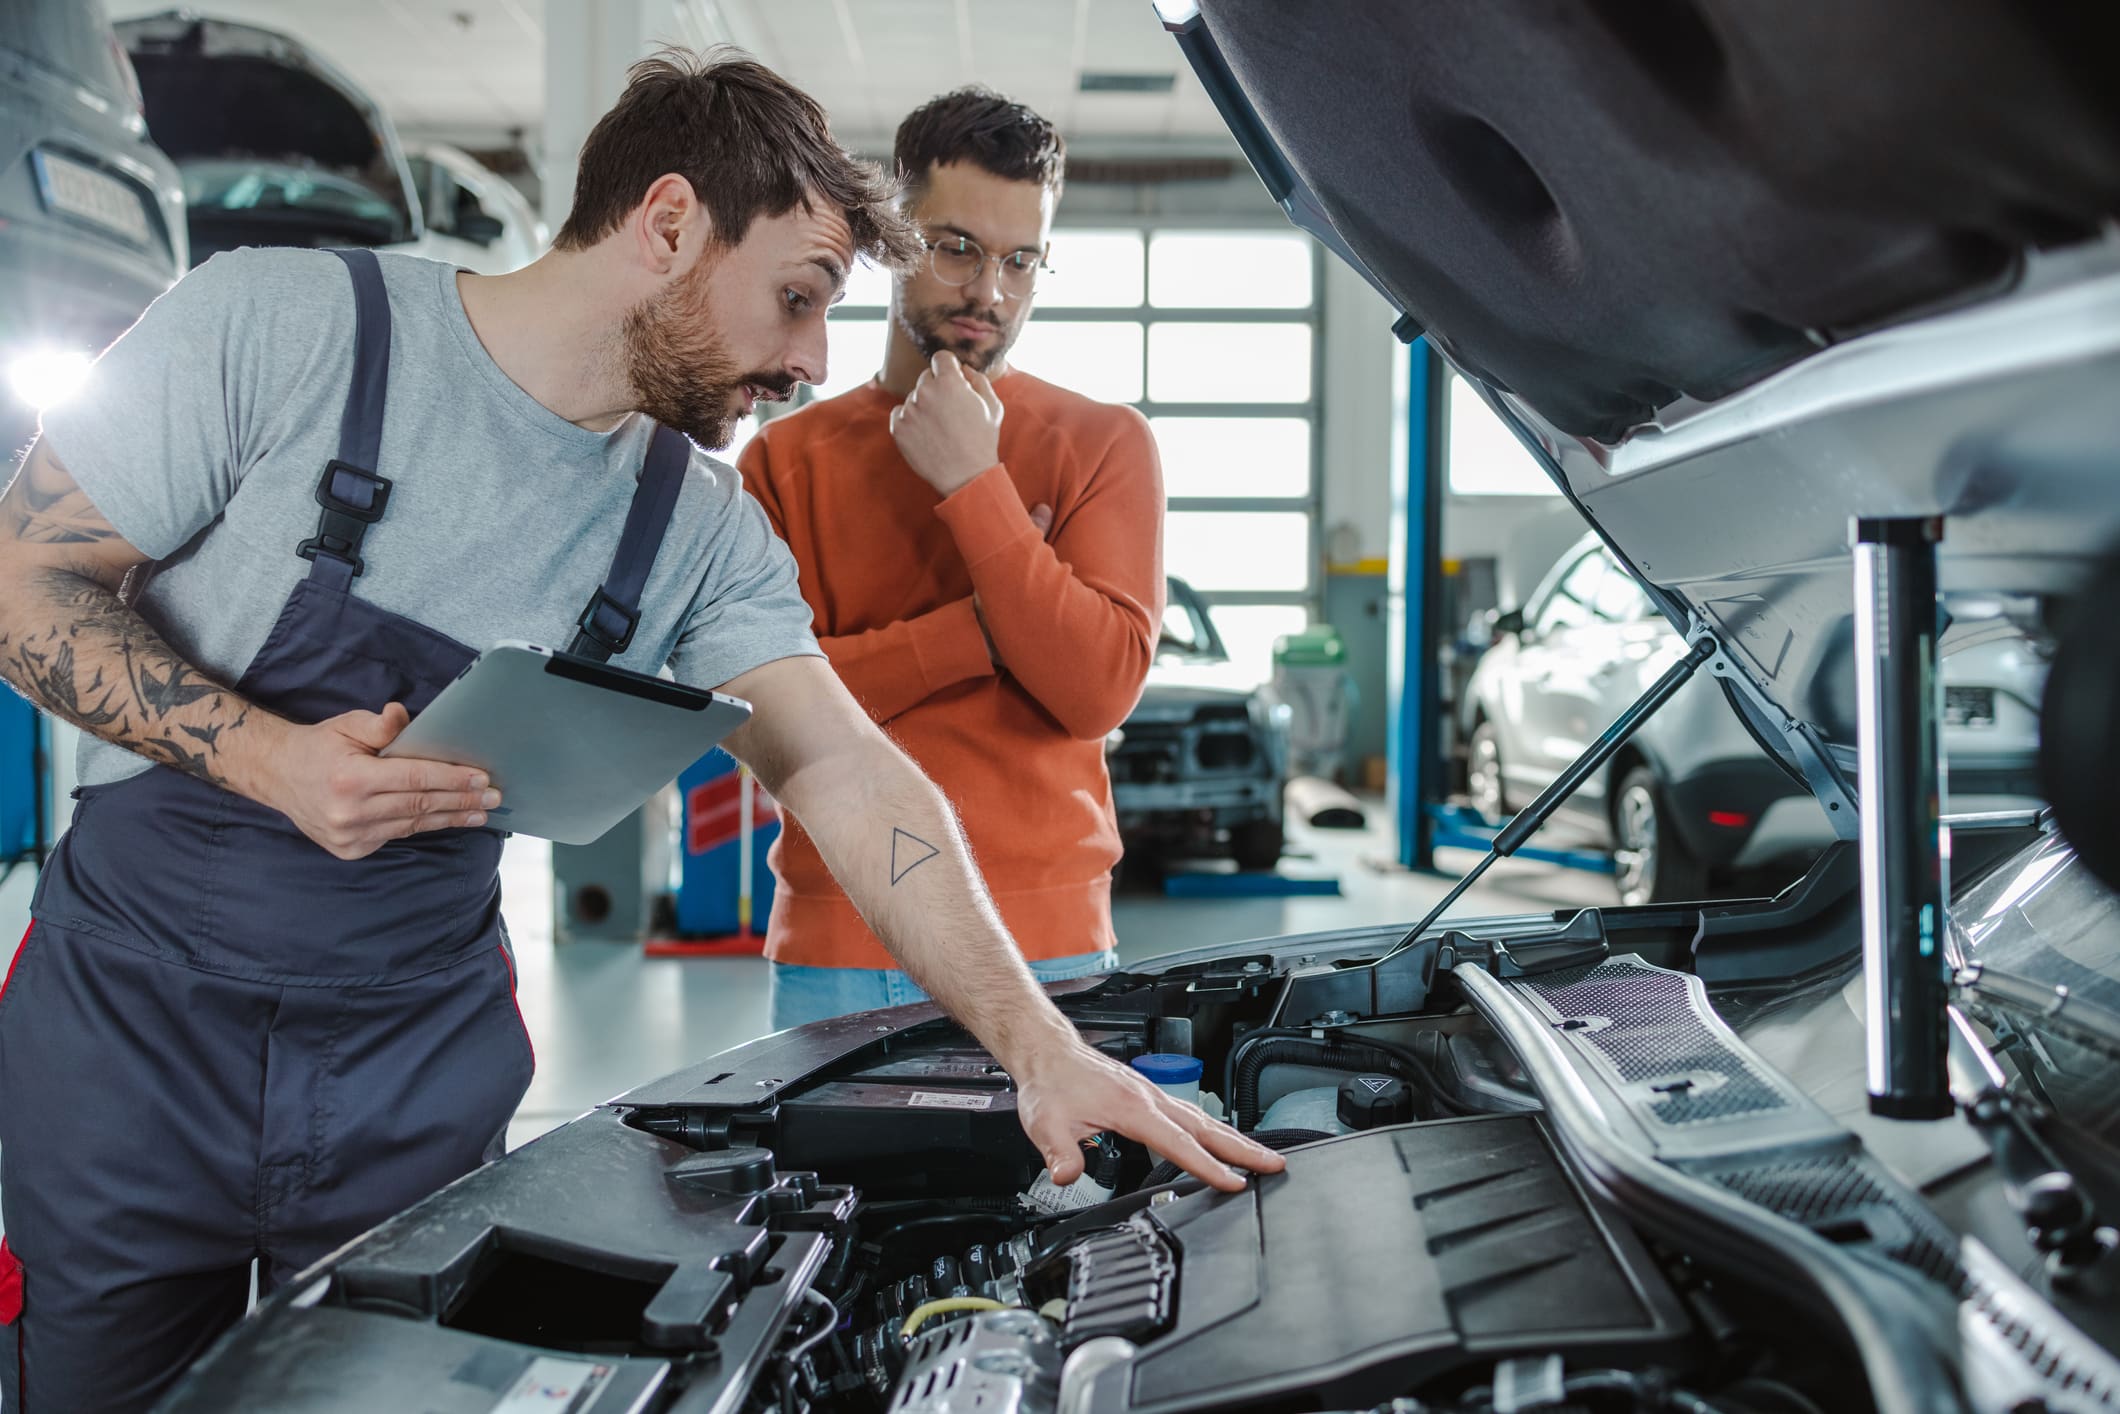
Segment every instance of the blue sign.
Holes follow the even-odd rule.
[[[0,861],[10,861],[33,853],[38,845],[38,793],[43,785],[37,767],[42,723],[27,702],[8,689],[0,688]]]

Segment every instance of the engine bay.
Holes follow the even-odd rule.
[[[2120,1395],[2120,1367],[2007,1264],[1960,1236],[1723,1022],[1700,975],[1659,965],[1654,928],[1625,953],[1590,914],[1436,937],[1381,964],[1376,939],[1292,940],[1304,952],[1228,953],[1063,986],[1059,1000],[1090,1042],[1122,1062],[1153,1052],[1197,1058],[1203,1104],[1288,1156],[1288,1168],[1232,1195],[1211,1191],[1129,1140],[1094,1140],[1082,1183],[1055,1190],[1018,1125],[1012,1081],[968,1035],[930,1007],[863,1014],[772,1035],[618,1098],[388,1221],[271,1300],[187,1376],[168,1409],[706,1411],[1188,1414],[1197,1410],[1777,1410],[2022,1406],[2109,1408]]]

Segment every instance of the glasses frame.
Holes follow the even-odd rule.
[[[1021,298],[1033,293],[1040,275],[1054,272],[1043,251],[1039,253],[1037,261],[1031,266],[1028,280],[1021,290],[1010,289],[1004,266],[1009,257],[1027,252],[1028,248],[1017,248],[997,258],[977,241],[969,236],[951,234],[938,237],[922,236],[922,242],[927,254],[926,265],[936,279],[952,288],[962,288],[978,281],[990,260],[997,264],[997,280],[1002,294],[1011,298]],[[978,259],[970,274],[962,281],[953,281],[943,274],[936,260],[939,248],[946,244],[960,244],[977,253]]]

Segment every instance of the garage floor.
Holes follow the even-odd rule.
[[[759,958],[646,959],[636,947],[587,943],[553,946],[548,851],[537,841],[517,840],[504,858],[503,879],[510,927],[518,950],[520,1003],[537,1049],[537,1074],[509,1135],[517,1146],[619,1092],[761,1034],[767,1019],[767,967]],[[1344,896],[1175,901],[1147,891],[1123,893],[1114,909],[1122,959],[1133,961],[1195,946],[1418,918],[1478,856],[1448,851],[1438,859],[1448,875],[1417,875],[1371,867],[1395,853],[1387,831],[1313,832],[1297,828],[1290,848],[1303,856],[1284,863],[1291,872],[1339,874]],[[1458,905],[1462,914],[1525,912],[1610,902],[1609,879],[1540,865],[1504,861]],[[31,880],[25,870],[0,889],[0,975],[26,923]]]

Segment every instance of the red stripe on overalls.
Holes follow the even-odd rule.
[[[516,1010],[519,1024],[522,1028],[526,1044],[530,1052],[534,1068],[536,1064],[535,1046],[516,995],[516,976],[513,960],[505,944],[501,944],[498,949],[503,959],[509,981],[511,1003]]]
[[[0,999],[4,999],[7,988],[11,983],[16,969],[18,967],[34,929],[35,925],[33,921],[27,928],[11,960],[5,978],[0,980]]]
[[[19,1319],[23,1311],[25,1278],[20,1260],[9,1246],[4,1235],[0,1235],[0,1325],[14,1325]],[[16,1333],[18,1397],[26,1404],[26,1338],[19,1328]],[[26,930],[9,965],[5,979],[0,979],[0,1000],[4,996],[25,951],[35,926],[33,922]]]

